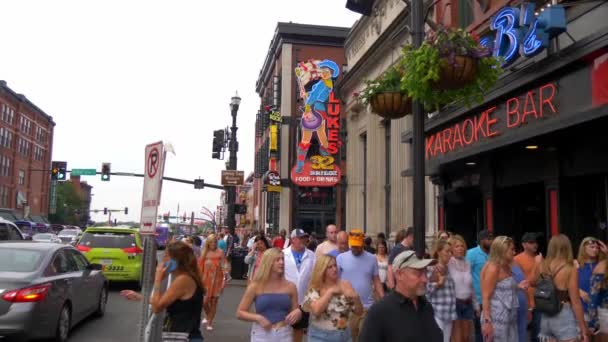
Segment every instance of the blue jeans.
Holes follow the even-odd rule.
[[[311,324],[308,329],[308,342],[352,342],[350,331],[348,328],[344,330],[327,330],[318,328]]]

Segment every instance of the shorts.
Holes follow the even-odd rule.
[[[311,325],[308,330],[308,342],[351,342],[351,334],[349,329],[339,330],[340,329],[333,330],[329,330],[318,328],[313,325]]]
[[[456,302],[456,306],[457,320],[474,320],[474,311],[472,301],[465,301],[457,299]]]
[[[302,316],[300,320],[291,326],[294,330],[301,330],[305,329],[309,326],[309,322],[310,314],[301,309],[299,310],[302,312]]]
[[[580,333],[578,327],[571,305],[568,303],[564,303],[560,312],[554,316],[542,315],[540,327],[539,338],[542,341],[549,339],[555,339],[559,341],[569,340],[578,338]]]
[[[255,323],[252,325],[250,341],[253,342],[275,342],[292,341],[292,326],[283,326],[279,328],[272,328],[268,330],[263,329],[259,324]]]
[[[608,309],[606,308],[599,308],[597,309],[598,313],[598,319],[600,327],[599,331],[603,334],[608,334]]]

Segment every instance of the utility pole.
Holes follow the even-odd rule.
[[[230,131],[231,131],[229,143],[229,161],[227,170],[237,170],[237,153],[238,149],[237,132],[238,129],[237,124],[237,114],[241,100],[237,93],[231,98],[230,109],[231,107],[232,125]],[[235,234],[236,223],[235,216],[236,186],[226,186],[225,189],[227,197],[228,209],[228,214],[226,222],[231,234]]]

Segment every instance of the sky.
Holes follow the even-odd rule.
[[[112,172],[144,173],[144,145],[161,140],[172,144],[176,153],[166,159],[165,176],[191,180],[199,177],[212,184],[220,184],[220,174],[226,162],[211,158],[213,131],[231,125],[229,102],[237,90],[242,100],[237,119],[239,144],[238,169],[248,174],[253,171],[255,117],[260,101],[255,85],[278,21],[284,22],[351,27],[360,16],[344,8],[346,0],[263,0],[259,1],[239,0],[206,1],[196,0],[47,1],[12,0],[3,2],[0,29],[3,37],[0,58],[0,77],[16,92],[22,94],[52,117],[55,123],[52,160],[68,161],[68,168],[95,168],[100,171],[102,162],[110,162]],[[129,209],[129,214],[116,213],[112,216],[120,221],[139,221],[143,184],[143,178],[112,176],[110,182],[101,182],[98,176],[83,176],[93,187],[92,209]],[[164,181],[159,213],[176,212],[179,205],[180,215],[194,211],[197,218],[203,206],[214,210],[219,203],[221,191],[212,189],[196,190],[190,185]],[[108,219],[101,214],[91,214],[93,221]]]

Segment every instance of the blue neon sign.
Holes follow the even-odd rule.
[[[551,39],[566,31],[567,23],[565,11],[563,7],[559,5],[548,7],[541,11],[539,15],[535,15],[535,5],[530,3],[523,3],[520,8],[514,7],[506,7],[500,10],[492,19],[490,25],[490,29],[497,32],[494,37],[483,37],[480,43],[485,47],[492,48],[494,56],[503,58],[503,67],[512,63],[521,56],[527,57],[531,57],[539,53],[548,47]]]

